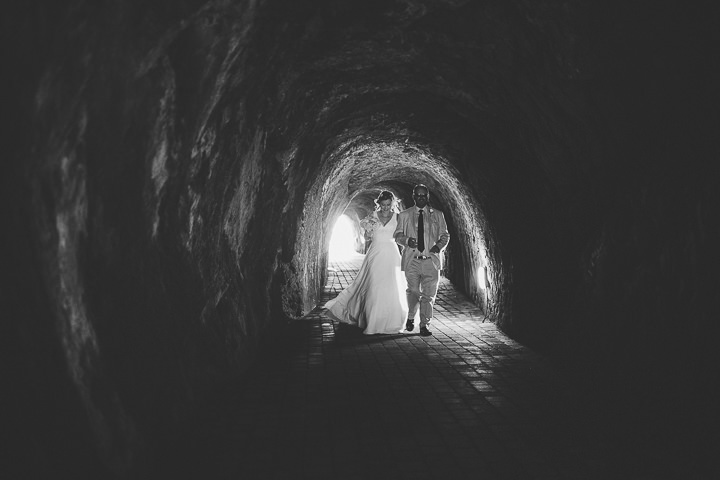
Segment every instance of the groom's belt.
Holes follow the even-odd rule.
[[[429,259],[432,257],[425,255],[417,255],[413,257],[421,260]]]

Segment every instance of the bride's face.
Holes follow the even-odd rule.
[[[386,199],[388,200],[383,200],[379,202],[380,210],[383,214],[387,215],[391,210],[392,206],[392,200],[390,199]]]

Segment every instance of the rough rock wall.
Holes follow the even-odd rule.
[[[717,242],[720,237],[718,181],[720,170],[717,160],[720,150],[716,133],[720,120],[715,112],[720,98],[713,84],[717,83],[720,57],[711,46],[720,40],[715,24],[720,18],[719,10],[704,2],[690,6],[675,2],[633,2],[606,8],[595,4],[588,13],[592,21],[583,41],[587,65],[582,92],[598,139],[598,154],[589,165],[587,188],[591,190],[590,203],[570,207],[564,225],[581,215],[587,217],[569,232],[573,235],[566,258],[581,275],[576,286],[570,319],[557,334],[555,346],[582,360],[580,376],[608,392],[624,392],[621,400],[608,393],[609,401],[619,404],[630,422],[642,421],[642,428],[689,433],[689,438],[707,438],[717,428],[716,395],[720,362],[713,332],[720,311],[712,293],[719,285]],[[659,412],[669,412],[666,423],[651,417]],[[711,441],[704,446],[711,452],[715,444]]]
[[[129,2],[101,6],[78,2],[55,11],[25,7],[28,25],[39,28],[40,39],[28,38],[32,31],[17,28],[19,37],[29,43],[27,62],[38,76],[16,84],[25,102],[20,107],[24,142],[17,145],[18,176],[30,180],[22,191],[28,204],[14,220],[27,231],[35,267],[41,272],[41,280],[45,313],[36,328],[58,349],[64,366],[51,373],[28,367],[28,375],[56,375],[66,378],[77,398],[58,398],[56,411],[79,402],[78,424],[89,423],[89,437],[104,467],[121,476],[145,464],[188,411],[202,386],[232,369],[245,369],[261,336],[284,311],[275,300],[281,287],[274,286],[285,196],[275,194],[280,179],[263,158],[266,153],[266,129],[258,118],[262,106],[252,101],[252,91],[262,84],[262,73],[247,60],[247,44],[255,6],[240,3],[218,11],[214,5],[174,5],[171,9],[137,7]],[[65,382],[50,377],[45,396],[65,390]],[[245,95],[228,98],[240,82]],[[34,333],[25,325],[19,325],[20,335]],[[42,437],[52,427],[37,425]],[[29,350],[43,359],[48,353]]]
[[[68,448],[68,459],[82,458],[88,445],[97,445],[101,464],[119,474],[137,469],[188,411],[204,386],[226,373],[246,368],[260,341],[273,327],[313,309],[325,279],[326,248],[334,219],[381,187],[394,189],[408,203],[413,183],[427,183],[435,206],[447,212],[452,237],[448,261],[448,277],[485,307],[490,318],[513,336],[559,356],[593,381],[660,388],[664,370],[657,365],[673,347],[683,354],[672,368],[693,389],[701,389],[692,369],[715,372],[709,332],[717,308],[710,299],[717,283],[716,167],[707,161],[717,157],[713,56],[702,58],[715,36],[712,15],[671,2],[631,2],[625,6],[588,1],[481,1],[313,2],[268,0],[243,1],[139,3],[39,2],[21,7],[3,32],[24,47],[7,57],[19,68],[3,90],[16,117],[9,136],[10,174],[3,177],[3,194],[20,208],[5,213],[15,235],[5,237],[16,288],[4,300],[17,319],[4,327],[19,342],[6,348],[23,366],[8,371],[18,382],[27,377],[42,379],[20,390],[19,397],[58,396],[33,426],[39,433],[63,411],[73,412],[61,425],[78,438],[93,439]],[[18,452],[28,445],[58,445],[58,438],[18,442]],[[490,283],[481,290],[475,271],[487,267]]]

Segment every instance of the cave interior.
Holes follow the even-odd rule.
[[[527,0],[206,0],[86,2],[12,2],[2,20],[5,74],[2,83],[5,156],[2,179],[4,203],[2,352],[11,454],[17,463],[55,465],[77,472],[136,472],[158,438],[199,406],[204,392],[223,379],[243,375],[276,335],[317,307],[328,276],[328,248],[334,223],[343,213],[356,221],[367,214],[379,190],[390,190],[409,207],[414,184],[428,185],[433,206],[445,212],[451,237],[443,275],[508,336],[547,356],[574,382],[607,397],[607,404],[629,416],[640,413],[712,451],[703,438],[717,438],[718,313],[718,90],[720,66],[718,16],[710,2]]]

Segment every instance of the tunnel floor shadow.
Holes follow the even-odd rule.
[[[275,348],[267,351],[244,380],[225,384],[187,429],[182,458],[176,463],[174,475],[201,478],[314,479],[614,479],[703,478],[644,442],[600,407],[598,400],[574,387],[547,359],[502,334],[493,323],[484,321],[480,311],[444,280],[439,293],[432,338],[412,334],[365,336],[352,327],[340,326],[325,316],[320,306],[301,320],[290,324]],[[322,304],[348,285],[357,271],[361,257],[332,266]]]

